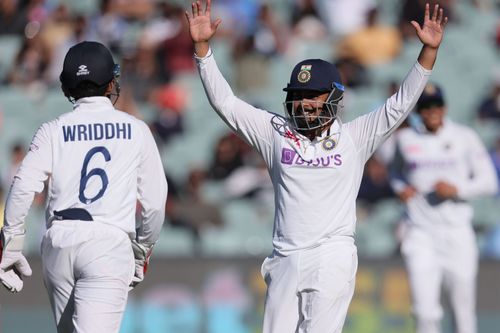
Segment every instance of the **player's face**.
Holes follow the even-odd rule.
[[[419,112],[424,125],[428,131],[432,132],[436,132],[443,124],[444,116],[446,112],[445,106],[441,105],[434,105],[421,109]]]
[[[318,117],[323,111],[323,106],[329,96],[329,92],[323,93],[324,92],[306,91],[299,91],[292,94],[293,108],[296,114],[303,114],[306,122],[310,124],[314,124]]]

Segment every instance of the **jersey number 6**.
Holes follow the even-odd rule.
[[[108,178],[106,173],[104,169],[98,168],[94,168],[87,172],[88,164],[92,158],[95,154],[100,153],[103,155],[106,162],[110,161],[111,157],[109,152],[106,148],[102,146],[98,146],[93,148],[89,150],[85,157],[82,168],[81,173],[80,185],[79,190],[79,200],[85,204],[89,204],[97,200],[102,197],[107,188],[108,184]],[[84,192],[86,188],[88,180],[94,176],[100,176],[102,183],[102,187],[98,193],[94,197],[90,198],[86,197]]]

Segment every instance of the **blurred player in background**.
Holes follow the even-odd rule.
[[[0,256],[0,280],[11,292],[19,292],[23,286],[23,277],[31,276],[31,268],[22,253],[25,234],[25,219],[35,193],[43,190],[45,180],[49,179],[47,211],[47,230],[42,242],[43,275],[59,333],[71,333],[118,332],[126,304],[128,291],[143,279],[152,248],[159,236],[164,219],[167,185],[161,160],[151,132],[145,123],[114,108],[111,100],[119,96],[119,66],[115,64],[111,54],[105,46],[96,42],[83,42],[71,47],[66,56],[60,77],[62,90],[67,98],[73,102],[73,111],[41,125],[31,143],[30,148],[15,177],[6,202],[4,226],[1,231]],[[142,220],[136,230],[135,212],[137,199],[142,205]]]
[[[433,84],[428,84],[417,103],[417,110],[423,125],[419,128],[408,127],[398,132],[396,138],[396,155],[391,168],[391,183],[395,191],[406,206],[406,218],[402,227],[402,254],[406,262],[412,293],[413,310],[418,333],[441,333],[441,319],[444,313],[440,304],[441,289],[442,285],[449,294],[450,301],[454,314],[457,333],[476,333],[475,299],[476,279],[479,261],[475,235],[472,226],[473,210],[467,200],[482,195],[493,195],[497,189],[497,182],[494,168],[486,149],[475,132],[471,129],[445,118],[447,109],[441,88]]]
[[[341,332],[348,308],[353,295],[357,262],[357,251],[354,243],[355,215],[355,203],[365,163],[375,150],[402,122],[416,103],[427,81],[435,62],[447,19],[436,4],[432,16],[427,4],[423,26],[413,22],[416,32],[423,45],[418,61],[413,65],[398,91],[376,110],[343,125],[337,115],[341,108],[344,88],[337,70],[331,63],[318,59],[309,59],[301,62],[293,69],[290,81],[286,88],[285,117],[253,107],[236,97],[218,69],[209,41],[214,36],[221,20],[211,21],[211,1],[207,0],[205,10],[199,0],[192,4],[192,14],[186,13],[195,50],[195,56],[202,82],[211,105],[228,126],[243,138],[262,155],[270,174],[275,192],[275,216],[273,242],[274,252],[262,264],[262,274],[268,286],[263,327],[263,333],[306,332]]]

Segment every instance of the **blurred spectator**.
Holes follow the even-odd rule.
[[[500,135],[499,135],[496,140],[495,144],[493,147],[490,151],[490,155],[491,157],[496,171],[498,184],[500,190]],[[500,191],[496,195],[500,195]]]
[[[113,0],[113,11],[119,15],[127,21],[144,21],[150,18],[152,13],[155,11],[155,6],[158,1],[154,0]],[[174,2],[169,0],[166,2]]]
[[[55,8],[46,21],[40,32],[40,37],[43,41],[44,45],[48,48],[51,55],[51,60],[47,72],[47,82],[51,85],[56,85],[58,88],[60,84],[59,79],[60,72],[63,64],[64,56],[70,47],[77,43],[87,39],[85,34],[86,32],[87,23],[84,16],[76,16],[74,19],[71,15],[69,9],[65,4],[61,4]]]
[[[101,0],[100,5],[100,11],[91,17],[89,24],[89,39],[98,41],[108,46],[113,53],[121,54],[127,23],[124,18],[119,15],[116,10],[116,0]]]
[[[11,145],[10,151],[9,164],[4,172],[2,172],[3,179],[1,184],[4,189],[9,189],[16,174],[26,153],[25,145],[21,142],[17,142]]]
[[[165,2],[156,2],[155,12],[158,13],[150,19],[146,21],[146,25],[142,31],[138,42],[144,47],[156,48],[164,41],[177,35],[181,28],[181,21],[179,15],[179,6]]]
[[[341,76],[343,84],[348,87],[354,88],[366,85],[369,83],[369,77],[366,68],[353,58],[346,57],[342,57],[337,59],[334,63],[338,70]]]
[[[481,256],[483,258],[488,258],[493,259],[500,260],[500,225],[495,225],[488,233],[484,241],[484,245],[482,249]]]
[[[7,75],[6,80],[8,84],[24,86],[26,87],[32,84],[39,83],[43,83],[44,81],[47,69],[51,60],[49,50],[41,38],[38,35],[33,38],[25,38],[21,48],[15,58],[13,66]]]
[[[260,1],[256,0],[218,0],[213,3],[212,9],[214,16],[222,19],[223,23],[219,28],[222,36],[231,36],[235,38],[243,36],[254,30],[254,25],[258,14]]]
[[[224,181],[223,188],[226,198],[231,199],[251,199],[256,203],[256,207],[263,213],[274,211],[274,192],[269,174],[265,163],[261,156],[257,154],[253,149],[244,158],[244,165],[235,169]]]
[[[326,38],[328,34],[328,29],[321,17],[314,0],[296,0],[293,4],[291,18],[291,26],[295,37],[308,40],[320,40]]]
[[[116,108],[137,118],[142,119],[142,114],[141,114],[135,99],[133,93],[129,87],[124,87],[120,89],[120,94],[115,103]]]
[[[366,25],[366,15],[369,10],[375,7],[375,0],[318,0],[317,3],[324,21],[329,25],[330,33],[334,36],[342,36],[359,30]]]
[[[24,30],[28,22],[27,13],[27,9],[21,1],[17,0],[0,0],[0,35],[7,34],[24,35]]]
[[[477,116],[480,121],[494,120],[500,123],[500,71],[494,81],[492,89],[490,94],[481,101],[477,112]]]
[[[4,227],[3,226],[4,219],[5,201],[4,190],[2,184],[0,184],[0,228]]]
[[[268,86],[270,69],[269,68],[269,58],[282,53],[285,47],[283,41],[284,37],[274,16],[269,5],[263,4],[259,9],[257,20],[254,29],[247,34],[237,37],[233,51],[233,58],[235,66],[237,88],[242,91],[248,91],[254,89],[261,89]]]
[[[390,185],[388,171],[385,164],[375,156],[373,156],[366,162],[358,196],[358,199],[368,204],[372,205],[383,199],[394,198],[396,197]]]
[[[184,129],[183,118],[186,105],[186,92],[179,86],[178,86],[172,84],[161,87],[155,90],[153,99],[158,111],[156,118],[151,125],[152,131],[163,143],[167,143],[172,136],[183,133]]]
[[[352,33],[348,34],[341,39],[338,46],[337,52],[340,57],[352,59],[356,62],[364,66],[371,66],[386,63],[392,60],[399,55],[401,49],[402,43],[401,35],[397,29],[391,26],[381,25],[378,21],[378,8],[373,8],[367,12],[366,26]]]
[[[236,169],[243,165],[243,156],[242,145],[238,142],[242,140],[232,133],[230,133],[220,138],[216,145],[215,152],[211,166],[209,167],[208,174],[209,178],[216,180],[221,180],[226,178]]]
[[[39,29],[45,22],[49,16],[49,12],[46,7],[45,0],[29,0],[27,4],[27,17],[30,24],[34,25],[34,28],[38,28],[37,31],[39,31]]]
[[[284,51],[285,43],[283,42],[286,36],[283,32],[269,4],[262,4],[259,8],[254,30],[251,34],[253,35],[253,45],[256,52],[265,56],[271,56],[280,54]]]
[[[495,4],[499,10],[500,8],[500,2],[499,2],[495,0],[470,0],[470,1],[478,10],[486,12],[488,11],[495,10]]]
[[[191,233],[194,239],[195,252],[199,253],[200,239],[200,235],[205,228],[212,226],[219,227],[223,225],[223,218],[219,207],[215,205],[205,201],[201,193],[202,186],[204,185],[206,178],[206,174],[204,170],[195,168],[190,171],[187,182],[174,200],[167,209],[168,217],[172,226],[187,228]]]
[[[193,73],[195,68],[193,58],[194,50],[188,30],[189,28],[184,15],[184,8],[176,6],[167,7],[169,12],[163,15],[169,15],[169,19],[173,20],[172,28],[176,28],[167,39],[162,42],[158,50],[161,61],[160,64],[164,80],[168,80],[176,75],[184,73]]]
[[[254,43],[254,37],[250,35],[251,36],[245,36],[238,39],[233,49],[233,54],[235,77],[235,85],[237,90],[247,92],[264,88],[268,86],[269,82],[269,76],[270,70],[269,65],[269,59],[256,51]]]
[[[499,49],[500,51],[500,19],[499,19],[497,24],[495,36],[495,43],[498,51]]]
[[[129,88],[137,101],[154,103],[154,94],[155,90],[161,83],[158,63],[154,48],[145,46],[140,42],[136,49],[125,55],[122,61],[122,67],[121,69],[123,74],[120,79],[120,83],[123,88]]]
[[[426,2],[429,3],[432,9],[437,2],[443,10],[443,16],[448,17],[449,21],[455,20],[453,12],[453,7],[455,3],[455,0],[404,0],[404,1],[401,7],[401,11],[399,19],[399,27],[404,40],[416,37],[414,30],[410,22],[415,21],[422,25],[423,19],[423,15]]]

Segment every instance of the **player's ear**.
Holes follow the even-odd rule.
[[[106,88],[105,95],[106,96],[110,96],[112,94],[115,83],[115,79],[111,80],[108,84]]]

